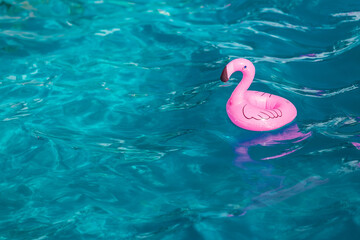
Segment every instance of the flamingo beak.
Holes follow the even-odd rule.
[[[224,70],[223,70],[221,75],[220,78],[222,82],[227,82],[229,79],[227,72],[227,67],[225,67]]]

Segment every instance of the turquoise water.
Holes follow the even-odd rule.
[[[123,1],[109,0],[77,1],[55,0],[19,1],[5,0],[0,2],[0,129],[0,239],[315,239],[360,239],[360,233],[360,117],[359,92],[360,82],[360,2],[356,0],[303,0],[285,1],[277,0],[143,1]],[[254,62],[257,72],[251,90],[265,91],[289,99],[298,108],[298,116],[292,124],[275,132],[259,133],[246,131],[234,126],[227,117],[225,103],[241,77],[237,72],[226,85],[219,80],[222,69],[229,61],[244,56]]]

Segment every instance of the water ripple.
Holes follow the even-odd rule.
[[[359,117],[352,117],[350,116],[344,117],[338,116],[340,117],[335,117],[326,121],[322,122],[316,122],[305,125],[308,130],[314,130],[323,134],[326,136],[343,139],[358,139],[360,135],[360,121]]]
[[[359,89],[360,85],[360,81],[350,85],[351,86],[347,86],[335,89],[315,89],[303,86],[298,85],[296,86],[277,82],[272,80],[272,81],[261,79],[255,79],[258,81],[264,83],[273,87],[277,89],[284,89],[288,91],[293,92],[302,96],[308,97],[319,98],[326,98],[333,97],[337,95],[344,94],[350,91],[354,90]]]

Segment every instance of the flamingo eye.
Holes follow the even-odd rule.
[[[244,66],[244,69],[248,68],[246,67],[248,66]]]

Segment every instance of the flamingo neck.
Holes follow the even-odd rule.
[[[232,61],[226,66],[227,73],[228,79],[235,72],[240,71],[244,74],[240,82],[233,92],[232,95],[233,98],[242,98],[244,93],[247,91],[251,84],[254,78],[255,74],[255,68],[251,62],[244,62],[243,59],[236,59]],[[245,70],[244,66],[246,66]]]
[[[241,80],[233,92],[232,96],[233,95],[242,95],[247,91],[251,84],[253,80],[254,76],[246,73],[243,73],[243,76]]]

